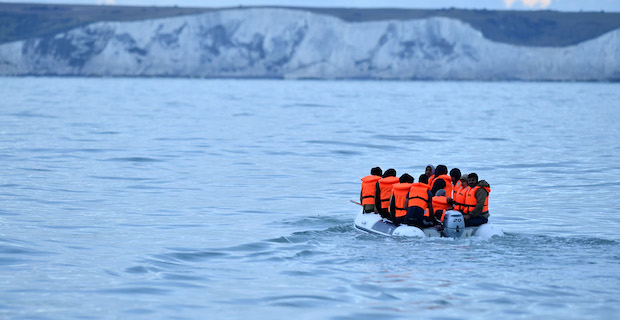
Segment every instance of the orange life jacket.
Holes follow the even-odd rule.
[[[446,184],[446,186],[442,189],[444,189],[447,197],[452,197],[453,194],[452,193],[453,189],[452,180],[450,176],[445,174],[443,175],[437,176],[430,185],[431,185],[431,191],[433,188],[433,184],[440,179],[444,180]]]
[[[436,218],[439,215],[438,219],[443,222],[445,215],[446,210],[452,207],[448,204],[447,199],[449,197],[443,196],[436,196],[432,198],[432,203]],[[429,215],[428,210],[425,211],[425,216],[428,217]]]
[[[475,187],[470,189],[467,193],[465,200],[465,205],[466,207],[463,213],[468,213],[472,211],[475,207],[477,203],[477,201],[475,197],[475,193],[478,189],[483,187],[477,186]],[[482,214],[484,214],[488,213],[488,204],[489,196],[487,196],[485,200],[484,205],[482,212]],[[490,196],[490,188],[486,187],[483,188],[489,193]]]
[[[432,184],[435,178],[435,175],[433,174],[429,177],[428,178],[428,185],[431,186],[432,186]]]
[[[455,201],[455,210],[462,211],[460,212],[467,213],[463,210],[465,210],[465,202],[466,196],[470,189],[470,188],[471,187],[467,186],[465,187],[461,187],[458,192],[454,194],[453,200]]]
[[[392,176],[388,177],[382,178],[378,181],[380,190],[380,194],[381,208],[384,209],[389,209],[389,201],[392,194],[394,184],[399,183],[399,178]]]
[[[410,183],[398,183],[393,185],[393,191],[392,200],[394,204],[394,212],[392,212],[393,216],[397,218],[400,217],[405,216],[407,211],[407,195],[409,191],[412,184]]]
[[[376,182],[382,178],[379,176],[373,175],[369,175],[361,178],[362,184],[362,188],[361,192],[362,198],[362,205],[374,205],[374,200],[376,188]]]
[[[408,207],[412,207],[415,206],[419,207],[423,209],[427,209],[428,205],[429,197],[428,192],[431,188],[426,184],[418,182],[411,184],[409,191],[408,203]]]
[[[456,184],[453,185],[453,193],[452,198],[454,198],[463,187],[462,186],[461,180],[458,180]]]

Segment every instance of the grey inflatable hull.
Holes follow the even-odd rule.
[[[355,218],[354,227],[360,231],[388,236],[427,237],[439,237],[462,238],[477,237],[487,239],[504,236],[503,229],[489,223],[474,227],[465,227],[463,217],[461,213],[457,211],[448,211],[444,220],[444,230],[440,232],[433,227],[421,229],[416,227],[405,225],[398,226],[385,219],[381,218],[378,214],[370,213],[365,214],[360,212]]]

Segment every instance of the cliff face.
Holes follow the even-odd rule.
[[[48,38],[33,39],[0,45],[0,75],[146,76],[233,77],[306,78],[445,79],[498,80],[518,79],[529,80],[589,80],[620,81],[620,29],[577,45],[557,48],[525,47],[493,42],[484,38],[481,33],[462,21],[446,18],[434,18],[400,21],[348,22],[329,16],[296,10],[256,8],[252,9],[215,11],[198,15],[134,22],[106,22],[96,23]]]

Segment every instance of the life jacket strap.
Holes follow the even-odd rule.
[[[413,196],[415,197],[411,197],[407,199],[417,199],[415,198],[420,199],[425,201],[429,201],[427,200],[429,199],[418,196]]]

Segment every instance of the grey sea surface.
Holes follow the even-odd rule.
[[[0,78],[0,319],[281,319],[613,319],[620,313],[620,103],[620,84],[600,83],[300,81],[103,78]],[[410,239],[362,234],[352,227],[359,208],[348,201],[359,199],[361,178],[375,165],[418,177],[429,162],[476,173],[491,184],[490,221],[504,230],[505,237],[488,240]]]

